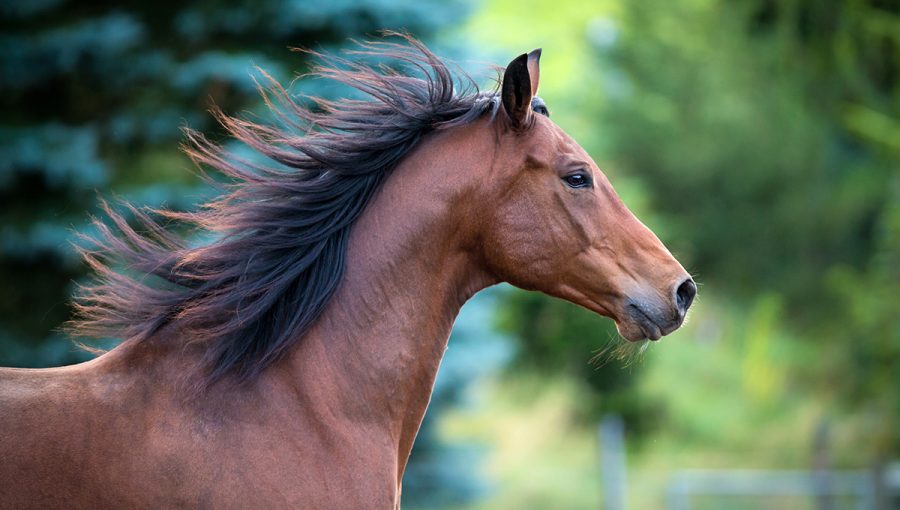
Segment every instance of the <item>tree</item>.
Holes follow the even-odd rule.
[[[87,355],[54,331],[69,315],[67,300],[84,270],[68,243],[86,223],[86,211],[96,211],[96,193],[116,192],[139,204],[189,208],[207,191],[192,176],[191,165],[178,149],[183,124],[207,133],[217,128],[206,110],[214,104],[228,112],[258,108],[260,101],[253,78],[254,66],[259,66],[284,83],[305,66],[305,56],[288,50],[292,45],[329,49],[382,29],[406,30],[424,36],[466,15],[461,2],[371,0],[357,3],[293,0],[178,2],[93,2],[90,6],[52,1],[6,2],[0,9],[0,173],[0,349],[0,365],[35,366],[59,365],[85,359]],[[335,93],[303,82],[304,92]]]
[[[406,31],[424,38],[467,15],[466,0],[366,0],[359,2],[280,0],[181,2],[68,2],[43,0],[24,2],[4,2],[0,8],[0,210],[0,366],[42,367],[74,363],[91,357],[55,330],[69,317],[68,299],[85,270],[69,245],[75,231],[85,231],[88,211],[96,211],[97,193],[108,196],[111,191],[137,204],[187,209],[210,191],[191,175],[191,165],[178,149],[183,124],[216,137],[221,135],[207,110],[213,104],[231,115],[245,109],[265,116],[254,80],[257,65],[285,85],[307,64],[305,55],[287,50],[295,46],[333,51],[353,37],[360,38],[384,29]],[[320,83],[298,80],[293,86],[304,93],[330,96],[342,93]],[[443,472],[405,495],[421,501],[449,473]],[[416,448],[439,453],[451,447],[426,434]],[[463,498],[473,477],[455,478]],[[409,473],[417,477],[415,454]],[[429,414],[440,413],[442,405],[436,405]],[[453,402],[451,394],[438,404]]]
[[[786,326],[817,346],[823,362],[791,368],[811,385],[825,387],[849,409],[864,409],[879,417],[878,448],[900,451],[900,375],[895,368],[900,360],[900,299],[900,251],[897,212],[900,202],[900,30],[900,5],[890,2],[747,1],[734,4],[722,2],[666,2],[643,0],[627,4],[615,42],[598,49],[598,58],[608,74],[609,101],[597,110],[602,123],[613,126],[606,144],[618,165],[643,178],[655,207],[667,219],[672,245],[711,288],[737,298],[749,307],[762,295],[774,294],[783,298]]]

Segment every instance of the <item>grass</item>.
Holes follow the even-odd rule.
[[[664,507],[666,487],[672,473],[678,469],[707,468],[808,469],[812,464],[815,430],[823,423],[830,423],[831,455],[837,469],[867,467],[872,455],[865,443],[866,417],[846,414],[832,407],[827,394],[814,394],[796,379],[801,376],[789,369],[800,360],[815,355],[815,346],[789,334],[780,325],[780,303],[775,297],[762,296],[750,310],[731,308],[728,303],[709,297],[699,304],[689,324],[681,331],[652,346],[643,357],[637,396],[658,405],[659,423],[639,441],[631,437],[628,444],[629,509],[655,509]],[[451,412],[442,420],[441,433],[454,440],[472,441],[486,446],[489,452],[486,469],[493,491],[472,509],[535,508],[581,509],[600,507],[602,488],[594,424],[579,422],[578,399],[584,390],[563,374],[550,380],[529,373],[516,373],[473,388],[476,406]],[[697,500],[704,509],[738,506],[742,508],[796,508],[808,504],[801,499],[709,499]]]
[[[491,452],[486,468],[493,487],[489,498],[472,507],[476,509],[514,508],[518,509],[539,508],[575,509],[599,507],[599,469],[597,464],[596,445],[592,430],[574,419],[578,390],[563,379],[551,381],[525,374],[501,381],[496,380],[478,390],[489,405],[450,413],[443,419],[442,432],[456,440],[470,441],[488,445]]]

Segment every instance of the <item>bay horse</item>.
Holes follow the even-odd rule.
[[[562,298],[613,319],[626,340],[658,339],[680,327],[696,291],[693,281],[656,236],[628,210],[590,156],[549,118],[547,107],[538,96],[540,49],[517,57],[504,69],[498,91],[483,92],[413,38],[366,42],[351,56],[327,56],[315,73],[361,90],[369,98],[303,103],[274,82],[260,90],[276,117],[266,123],[216,114],[228,133],[270,160],[266,165],[239,157],[188,129],[186,150],[200,168],[211,168],[227,178],[220,196],[192,213],[104,206],[112,227],[96,222],[99,233],[82,253],[96,275],[76,296],[75,334],[123,339],[121,345],[86,363],[54,369],[0,369],[0,508],[397,508],[404,468],[426,408],[453,321],[464,302],[481,289],[502,282]],[[175,227],[186,225],[213,235],[205,244]],[[360,56],[389,58],[406,66],[362,64]]]

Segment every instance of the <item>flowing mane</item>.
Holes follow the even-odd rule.
[[[317,73],[371,96],[368,100],[316,101],[307,109],[271,79],[261,91],[276,119],[253,122],[216,113],[228,133],[268,160],[243,159],[189,130],[186,150],[200,168],[225,177],[222,194],[191,213],[103,205],[110,219],[95,225],[100,232],[83,252],[97,279],[80,290],[74,331],[82,335],[126,338],[125,343],[95,360],[60,369],[0,369],[0,505],[17,508],[220,507],[400,508],[403,475],[428,406],[453,325],[465,302],[481,290],[501,282],[558,297],[615,320],[617,330],[628,341],[657,340],[680,327],[697,292],[695,283],[657,237],[630,212],[591,157],[552,120],[538,96],[541,49],[519,54],[504,68],[498,92],[482,93],[464,73],[462,81],[421,44],[405,36],[404,41],[367,43],[346,57],[327,57]]]
[[[260,124],[215,112],[228,134],[277,164],[267,167],[238,158],[194,131],[187,130],[186,152],[201,169],[212,169],[228,178],[222,194],[191,213],[142,209],[124,204],[139,226],[131,227],[123,215],[102,204],[114,228],[94,219],[99,233],[81,253],[95,274],[94,281],[81,287],[75,299],[76,318],[68,327],[75,336],[147,340],[167,324],[174,324],[189,341],[204,345],[207,382],[232,374],[241,380],[251,379],[276,360],[309,329],[328,304],[342,278],[351,227],[394,168],[429,132],[466,124],[498,106],[497,93],[482,93],[466,73],[453,74],[447,65],[415,39],[405,37],[403,44],[384,41],[363,43],[346,57],[313,54],[324,61],[312,74],[350,86],[369,96],[368,100],[348,99],[333,101],[314,98],[312,110],[300,104],[266,74],[270,86],[259,90],[278,121],[274,124]],[[215,240],[203,246],[193,246],[166,226],[171,221],[186,223],[197,231],[217,234]],[[372,57],[401,63],[412,75],[404,74],[389,66],[359,63]]]

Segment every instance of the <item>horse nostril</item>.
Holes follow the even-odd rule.
[[[682,316],[685,314],[691,305],[697,291],[696,286],[692,279],[688,278],[680,284],[676,290],[676,302],[678,310]]]

